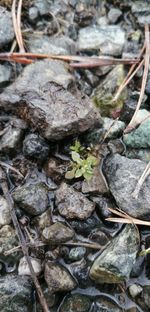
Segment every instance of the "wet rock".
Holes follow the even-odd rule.
[[[59,312],[89,312],[90,310],[91,305],[91,301],[89,297],[81,294],[73,294],[70,296],[65,297],[65,298],[59,309]]]
[[[91,214],[95,208],[95,204],[90,201],[82,194],[76,191],[70,186],[65,183],[62,183],[60,187],[56,192],[56,205],[59,211],[59,213],[67,219],[71,219],[75,218],[83,220],[83,219],[87,219]]]
[[[100,116],[98,112],[87,98],[81,100],[81,94],[78,93],[75,95],[65,89],[73,82],[72,75],[68,73],[67,66],[65,63],[56,61],[45,60],[43,61],[36,62],[26,67],[23,72],[12,85],[6,88],[4,92],[0,96],[0,107],[5,108],[5,110],[12,110],[23,119],[27,120],[28,124],[31,126],[47,139],[54,140],[59,140],[67,136],[83,132],[93,126],[101,123]]]
[[[124,312],[124,309],[123,309],[116,304],[116,302],[109,298],[104,296],[100,296],[99,299],[96,300],[95,307],[95,311],[98,312]]]
[[[27,43],[29,51],[33,53],[50,54],[48,53],[55,55],[68,55],[72,54],[75,55],[76,47],[75,49],[75,44],[73,40],[65,36],[55,37],[41,36],[32,36],[34,35],[30,36]]]
[[[147,3],[144,1],[132,1],[132,5],[131,9],[133,14],[135,15],[138,20],[139,23],[143,25],[144,24],[149,24],[150,22],[150,4],[148,1]]]
[[[120,9],[116,8],[111,8],[109,12],[108,13],[108,18],[110,22],[110,23],[115,24],[118,20],[122,14],[122,11]]]
[[[82,234],[86,236],[97,226],[100,225],[100,220],[94,216],[92,216],[90,217],[85,220],[74,220],[69,222],[70,224],[78,234]]]
[[[66,226],[62,223],[60,222],[56,222],[56,223],[50,226],[45,228],[42,233],[43,239],[45,241],[48,243],[55,244],[63,243],[66,242],[71,239],[74,235],[74,231],[70,228]]]
[[[79,51],[91,51],[100,50],[102,54],[117,56],[121,54],[123,47],[125,43],[125,34],[123,30],[118,26],[107,25],[105,26],[97,26],[93,25],[95,26],[89,26],[79,30],[79,34],[78,45]]]
[[[129,280],[130,273],[135,262],[137,253],[139,248],[139,236],[137,228],[133,225],[126,225],[119,235],[117,235],[100,255],[94,262],[92,266],[90,271],[90,275],[91,279],[92,279],[98,283],[118,283],[125,280]]]
[[[69,272],[61,265],[48,261],[45,266],[45,271],[44,276],[50,292],[67,291],[69,291],[75,288],[76,286],[76,282]]]
[[[69,259],[72,261],[79,261],[85,256],[86,252],[86,248],[84,247],[77,247],[75,248],[71,248],[71,249],[69,253]]]
[[[136,297],[142,292],[143,288],[141,286],[136,284],[133,284],[129,286],[129,292],[132,298],[135,298]]]
[[[13,197],[15,202],[24,210],[28,213],[34,216],[41,214],[48,208],[48,189],[45,183],[39,182],[33,184],[33,183],[28,182],[23,185],[17,188],[13,193]]]
[[[31,275],[31,271],[30,270],[27,262],[25,257],[21,258],[19,263],[18,270],[18,275],[29,275],[29,276]],[[42,272],[42,264],[40,259],[38,259],[30,257],[31,262],[35,273],[37,276]]]
[[[0,48],[4,47],[5,46],[13,40],[14,36],[13,24],[12,23],[11,12],[8,12],[5,7],[0,6],[0,38]]]
[[[30,134],[28,135],[27,135],[23,143],[23,152],[25,156],[29,157],[33,157],[33,158],[41,160],[46,159],[49,153],[49,147],[48,145],[43,138],[36,134]]]
[[[31,280],[27,277],[21,278],[23,277],[12,274],[8,274],[10,275],[1,276],[0,279],[0,311],[3,312],[13,311],[14,312],[27,312],[32,311],[33,306],[32,305],[32,284]]]
[[[83,181],[82,186],[82,192],[85,193],[95,193],[99,194],[103,193],[107,193],[108,191],[107,183],[101,169],[99,167],[95,167],[93,170],[93,174],[90,180],[88,181]]]
[[[11,216],[8,204],[5,198],[1,196],[0,197],[0,229],[3,225],[7,225],[11,223]]]
[[[117,111],[121,110],[121,109],[126,98],[126,90],[124,90],[118,100],[114,101],[113,100],[115,94],[118,88],[123,81],[124,77],[124,69],[123,65],[118,65],[114,67],[114,68],[106,77],[99,86],[95,89],[93,97],[93,100],[96,106],[99,108],[102,115],[103,116],[109,117],[113,117],[114,113]]]
[[[138,181],[142,174],[146,166],[144,162],[136,159],[132,159],[132,160],[118,154],[116,154],[113,156],[108,158],[106,162],[105,171],[110,190],[116,201],[118,207],[124,211],[128,214],[136,218],[150,220],[149,208],[150,196],[150,177],[147,178],[142,186],[141,190],[140,190],[137,198],[134,197],[133,194]]]
[[[35,225],[37,230],[41,233],[43,233],[41,232],[45,229],[44,228],[48,227],[52,224],[52,220],[50,219],[52,219],[50,209],[47,209],[45,212],[38,216],[33,218],[32,220],[32,224]]]
[[[0,87],[2,87],[6,86],[6,84],[10,81],[11,75],[11,67],[9,66],[0,64]]]

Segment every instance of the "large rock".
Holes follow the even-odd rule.
[[[132,5],[131,9],[133,14],[135,15],[138,20],[139,23],[143,25],[145,24],[149,24],[150,22],[150,5],[149,1],[141,1],[137,0],[139,1],[131,1]]]
[[[32,305],[32,285],[31,280],[27,277],[23,277],[11,274],[3,276],[0,277],[0,311],[3,312],[9,312],[7,311],[14,312],[27,312],[32,311],[33,306]]]
[[[116,56],[121,54],[122,52],[123,47],[125,43],[125,34],[123,30],[118,26],[107,25],[105,26],[94,26],[96,25],[92,26],[85,27],[79,31],[78,47],[80,51],[91,51],[100,50],[102,54],[111,55],[112,55]]]
[[[142,218],[140,219],[150,220],[150,212],[149,208],[150,198],[150,177],[147,178],[142,186],[137,198],[134,197],[133,194],[138,181],[142,174],[146,166],[145,162],[135,159],[129,159],[125,157],[118,154],[108,157],[105,164],[105,171],[110,190],[116,201],[118,207],[124,211],[128,214],[136,218]]]
[[[94,262],[91,268],[90,273],[90,277],[94,280],[99,283],[120,283],[121,281],[128,280],[132,269],[134,265],[139,247],[139,234],[136,226],[132,225],[126,225],[119,235],[112,239],[111,243],[109,245],[100,255]]]
[[[62,183],[60,187],[56,192],[56,205],[58,209],[60,214],[68,219],[73,219],[75,218],[83,220],[88,218],[91,214],[95,208],[95,203],[93,203],[89,200],[81,193],[76,191],[70,186],[65,183]]]
[[[0,48],[1,48],[5,46],[13,40],[14,36],[13,24],[12,23],[11,13],[7,11],[4,7],[0,6]]]
[[[67,241],[71,239],[74,235],[74,231],[60,222],[56,222],[56,223],[50,226],[45,228],[42,233],[43,239],[45,241],[48,243],[55,244],[59,244]]]
[[[93,106],[92,102],[86,98],[81,100],[81,94],[74,95],[70,92],[66,90],[73,81],[72,75],[68,73],[67,66],[65,63],[56,61],[44,60],[27,66],[24,70],[22,74],[11,86],[6,88],[4,92],[0,96],[0,107],[6,110],[11,110],[22,118],[26,120],[28,124],[36,129],[46,138],[52,140],[58,140],[70,135],[83,132],[96,124],[100,124],[100,116],[97,110]]]

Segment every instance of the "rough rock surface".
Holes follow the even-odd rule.
[[[56,192],[56,205],[58,209],[60,214],[68,219],[72,219],[76,218],[81,220],[86,219],[90,216],[93,211],[95,207],[95,204],[86,198],[83,194],[76,191],[70,186],[65,183],[62,183],[60,187]]]
[[[129,159],[125,157],[118,154],[116,154],[107,158],[105,165],[105,171],[110,190],[116,201],[118,207],[124,211],[128,214],[136,218],[141,218],[146,220],[150,220],[149,206],[150,198],[150,177],[147,177],[140,190],[137,198],[134,197],[132,193],[133,193],[136,187],[138,181],[144,170],[147,164],[142,161],[135,159]]]
[[[49,243],[57,244],[65,242],[71,239],[74,235],[74,231],[60,222],[56,222],[56,223],[50,226],[45,228],[42,233],[43,239],[45,241]]]
[[[0,48],[4,47],[6,45],[12,41],[14,37],[14,33],[13,26],[12,22],[11,13],[7,11],[4,7],[0,6]]]
[[[3,196],[0,196],[0,229],[3,225],[7,225],[10,224],[11,220],[11,217],[9,208],[8,204],[6,200]]]
[[[35,128],[46,138],[52,140],[59,140],[67,136],[83,132],[93,126],[100,123],[100,116],[97,110],[93,106],[92,102],[88,99],[79,99],[77,94],[75,95],[65,89],[73,82],[71,74],[69,74],[65,63],[61,62],[44,60],[27,66],[23,72],[11,86],[6,88],[4,92],[0,96],[0,106],[6,110],[14,111],[19,116],[27,121],[29,125]]]
[[[61,306],[59,311],[62,312],[86,312],[90,311],[91,303],[92,303],[89,297],[85,296],[81,294],[74,294],[71,296],[66,297]]]

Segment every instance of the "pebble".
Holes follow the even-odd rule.
[[[49,153],[49,146],[45,141],[43,138],[36,134],[28,134],[23,142],[23,154],[28,157],[32,157],[36,159],[42,160],[46,159]]]
[[[58,244],[66,242],[71,239],[74,235],[74,231],[73,230],[62,223],[60,222],[56,222],[56,223],[48,227],[44,228],[43,233],[42,231],[43,240],[47,242],[47,243],[54,244]]]
[[[6,200],[3,196],[0,196],[0,229],[3,225],[7,225],[11,223],[11,216],[8,204]]]
[[[19,263],[18,270],[18,275],[27,275],[31,276],[31,272],[29,268],[28,264],[25,257],[24,257],[22,258],[21,258]],[[32,258],[30,256],[31,263],[33,267],[33,269],[36,275],[39,276],[42,271],[42,264],[40,259]]]
[[[1,6],[0,7],[0,48],[2,48],[4,47],[14,39],[14,33],[12,21],[11,12],[10,12],[5,8]]]

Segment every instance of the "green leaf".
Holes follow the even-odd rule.
[[[82,174],[82,169],[77,169],[75,173],[75,178],[77,178],[81,177],[83,173]]]
[[[67,171],[65,175],[65,178],[68,179],[73,179],[75,176],[75,168],[70,171]]]
[[[72,150],[71,156],[73,161],[80,165],[82,165],[82,159],[81,159],[79,154],[77,152],[73,151]]]
[[[87,170],[83,175],[86,180],[89,181],[92,177],[92,173],[88,173]]]

